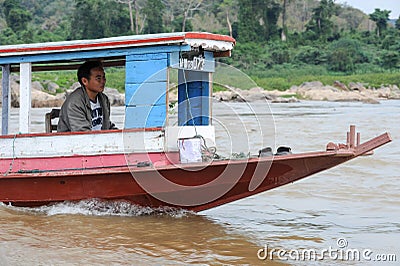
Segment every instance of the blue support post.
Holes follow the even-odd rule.
[[[210,109],[209,103],[210,99],[209,90],[209,72],[192,71],[190,70],[179,69],[178,72],[178,111],[178,126],[193,125],[209,125]]]
[[[125,120],[125,128],[140,128],[163,127],[166,119],[166,101],[167,79],[168,53],[150,53],[148,54],[140,54],[128,55],[126,58],[126,73],[125,96],[126,113]]]

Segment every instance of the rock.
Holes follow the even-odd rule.
[[[171,89],[168,93],[168,99],[169,103],[176,103],[178,100],[178,94],[177,89]]]
[[[276,98],[271,100],[272,103],[294,103],[299,102],[299,99],[296,98],[292,96],[293,97],[288,98],[280,97],[276,97]]]
[[[79,82],[75,82],[75,84],[74,82],[68,90],[71,91],[75,90],[76,89],[81,86]]]
[[[363,103],[373,104],[377,104],[381,103],[377,100],[372,98],[367,98],[362,100]]]
[[[220,91],[215,93],[214,92],[213,97],[220,101],[231,101],[232,99],[232,92],[230,91]]]
[[[347,86],[339,81],[335,81],[333,85],[335,87],[339,89],[344,91],[348,91],[349,90]]]
[[[32,90],[43,91],[44,89],[43,85],[38,81],[34,81],[34,83],[33,81],[31,85],[32,89]]]
[[[19,107],[20,86],[19,85],[19,76],[11,75],[10,78],[11,99],[11,106],[14,107]]]
[[[353,91],[359,91],[361,92],[366,90],[366,89],[362,83],[358,83],[350,82],[349,85],[349,89]]]
[[[105,94],[107,95],[111,105],[114,106],[121,106],[125,105],[125,94],[121,94],[117,89],[109,88],[106,87],[104,91]]]
[[[299,86],[301,87],[299,88],[305,89],[309,89],[320,88],[324,86],[322,82],[318,81],[313,81],[311,82],[305,82]]]
[[[36,108],[47,107],[60,107],[64,101],[65,99],[65,95],[66,94],[62,93],[56,95],[52,95],[42,91],[36,90],[32,90],[32,95],[31,93],[32,99],[32,107],[38,107]]]
[[[59,85],[53,82],[49,82],[45,84],[47,85],[47,90],[48,91],[52,93],[56,93],[58,89],[60,89]]]

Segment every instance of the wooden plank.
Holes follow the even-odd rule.
[[[31,105],[31,80],[32,74],[31,67],[31,63],[21,63],[20,66],[20,99],[19,122],[19,133],[29,133],[30,121],[31,121],[30,117]]]
[[[166,105],[150,105],[146,106],[140,106],[132,107],[128,106],[126,109],[125,122],[125,128],[139,128],[160,127],[164,127],[166,119]]]
[[[149,105],[162,105],[166,103],[166,92],[167,84],[165,80],[160,82],[146,82],[142,84],[126,84],[125,91],[125,96],[126,106]]]
[[[167,68],[168,66],[167,59],[155,60],[150,59],[146,61],[130,61],[129,62],[127,58],[126,67],[126,83],[134,83],[139,84],[145,82],[157,82],[162,81],[166,82],[167,74]]]
[[[10,65],[3,65],[2,68],[2,135],[7,135],[8,133],[9,123],[11,104],[11,98],[10,77]]]
[[[126,60],[129,61],[142,61],[157,60],[168,59],[168,53],[162,53],[155,51],[153,53],[135,54],[131,54],[126,56]]]
[[[164,139],[161,135],[161,130],[143,131],[127,131],[108,132],[99,134],[96,131],[91,134],[32,134],[22,137],[19,135],[14,138],[0,138],[0,158],[26,157],[45,157],[60,156],[81,155],[111,154],[133,152],[163,151],[163,147]],[[33,149],[28,147],[36,147]]]

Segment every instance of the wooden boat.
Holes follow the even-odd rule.
[[[362,155],[370,154],[374,149],[391,141],[390,135],[386,133],[361,144],[360,136],[351,125],[346,144],[329,143],[324,151],[293,154],[289,152],[278,156],[262,152],[258,155],[239,159],[216,159],[208,147],[215,145],[215,129],[212,124],[211,108],[212,84],[212,74],[215,70],[215,57],[229,56],[236,41],[231,37],[207,33],[189,32],[150,35],[128,36],[103,39],[5,46],[0,46],[0,63],[2,67],[2,135],[0,139],[0,202],[17,206],[36,206],[66,201],[77,201],[94,198],[107,201],[127,201],[134,204],[153,207],[168,206],[200,211],[224,204],[287,184],[335,166]],[[102,59],[105,66],[124,66],[126,71],[125,125],[124,129],[86,132],[58,132],[30,133],[31,89],[31,71],[76,69],[80,62],[90,59]],[[20,71],[20,109],[19,134],[8,134],[10,99],[10,73]],[[178,126],[169,126],[167,122],[169,110],[168,93],[170,88],[169,69],[178,69]]]

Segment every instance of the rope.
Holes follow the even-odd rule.
[[[6,176],[10,173],[11,173],[15,159],[16,155],[15,157],[15,142],[17,134],[14,134],[13,142],[12,147],[13,151],[12,158],[12,162],[10,164],[9,168],[4,174],[4,176]]]

